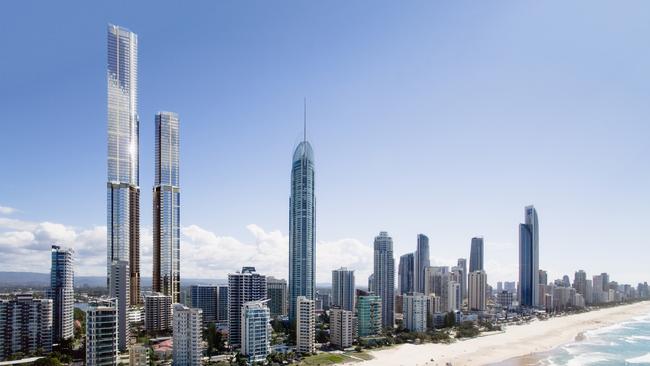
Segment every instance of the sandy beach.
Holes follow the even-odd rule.
[[[574,341],[582,332],[626,321],[638,316],[650,313],[650,301],[592,311],[585,313],[554,318],[544,321],[535,321],[528,324],[508,326],[504,332],[479,337],[456,342],[452,344],[424,344],[420,345],[406,344],[382,350],[370,352],[374,359],[355,364],[358,365],[430,365],[445,366],[448,362],[455,366],[487,365],[541,352],[547,352],[558,346]]]

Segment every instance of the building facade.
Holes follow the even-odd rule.
[[[117,309],[113,306],[91,306],[86,312],[86,366],[114,366],[118,364],[118,316]]]
[[[52,336],[54,343],[64,339],[71,339],[74,335],[74,276],[73,261],[74,251],[71,249],[65,249],[52,244],[51,251],[51,263],[50,286],[47,292],[47,297],[53,300],[53,332]]]
[[[110,288],[111,270],[114,262],[125,261],[129,263],[129,305],[137,305],[140,301],[140,246],[139,229],[140,217],[139,202],[140,198],[139,175],[139,118],[137,113],[138,69],[138,38],[136,34],[119,26],[109,25],[107,35],[107,106],[108,114],[107,199],[107,277]]]
[[[469,272],[474,272],[480,270],[484,270],[484,239],[481,237],[475,237],[471,239],[471,246],[470,257]]]
[[[404,327],[412,332],[425,332],[427,328],[427,318],[428,308],[427,304],[428,300],[427,296],[420,293],[412,293],[412,294],[403,295]]]
[[[153,291],[158,292],[171,296],[174,303],[180,303],[180,193],[179,170],[179,118],[177,114],[172,112],[158,112],[155,117],[155,175],[153,193],[153,266],[152,283]]]
[[[416,250],[414,256],[414,292],[424,293],[425,269],[430,266],[429,238],[423,234],[418,234],[417,239],[417,243]]]
[[[269,301],[268,305],[270,310],[271,318],[280,317],[288,315],[288,289],[286,280],[282,279],[277,279],[273,277],[267,277],[267,297]]]
[[[330,309],[330,343],[341,350],[352,346],[354,339],[354,315],[353,311],[350,311],[334,307],[335,308]]]
[[[193,308],[199,308],[204,312],[202,317],[205,324],[216,322],[219,305],[219,285],[191,285],[190,290],[191,304]]]
[[[159,293],[149,293],[144,296],[145,302],[145,330],[150,334],[155,334],[170,330],[172,323],[172,296]]]
[[[306,139],[306,133],[303,141],[297,146],[294,152],[292,162],[289,225],[289,317],[293,320],[296,314],[295,307],[297,303],[296,299],[301,295],[313,300],[315,297],[315,174],[314,155],[311,145]]]
[[[464,258],[459,258],[457,261],[457,267],[461,270],[462,274],[460,281],[461,292],[463,299],[463,300],[467,298],[468,294],[467,289],[468,273],[467,260]]]
[[[200,366],[201,362],[203,349],[202,344],[202,333],[203,325],[201,309],[191,308],[185,306],[181,304],[175,304],[173,311],[173,366]]]
[[[228,305],[229,343],[235,349],[241,347],[241,313],[243,305],[248,302],[265,299],[267,295],[267,285],[266,276],[260,274],[256,272],[254,267],[243,267],[240,273],[228,274]]]
[[[469,272],[468,308],[473,311],[486,311],[486,297],[487,279],[487,275],[485,271],[479,270],[481,271]]]
[[[385,232],[381,232],[374,240],[374,258],[373,289],[375,294],[381,298],[382,304],[381,308],[382,314],[381,318],[383,326],[389,328],[394,327],[394,313],[395,289],[394,282],[395,278],[394,269],[393,244],[392,238]]]
[[[403,295],[414,291],[414,277],[415,261],[415,257],[414,253],[408,253],[401,256],[398,267],[398,290],[399,294]]]
[[[300,295],[297,299],[296,310],[297,310],[296,319],[296,351],[300,353],[307,354],[315,352],[315,301]]]
[[[348,269],[344,267],[332,271],[332,287],[331,306],[336,306],[343,310],[354,311],[355,287],[355,281],[354,270],[348,270]]]
[[[35,354],[39,349],[48,354],[52,351],[53,321],[53,301],[49,299],[35,299],[31,293],[13,295],[11,299],[0,299],[0,348],[0,360],[6,359],[16,353]]]
[[[126,351],[130,340],[130,322],[128,318],[129,307],[130,279],[129,261],[114,261],[111,267],[111,279],[109,289],[109,295],[111,299],[114,299],[118,318],[118,331],[119,335],[118,340],[118,346],[120,351]]]
[[[525,209],[525,223],[519,224],[519,285],[518,298],[520,306],[525,307],[535,307],[539,302],[538,291],[539,269],[539,228],[537,212],[533,206],[527,206]]]
[[[266,359],[270,352],[271,339],[270,312],[266,300],[259,300],[255,301],[247,302],[242,306],[241,318],[239,323],[241,324],[241,353],[247,357],[249,364],[260,362],[266,362]]]
[[[382,300],[379,296],[373,295],[368,295],[366,296],[359,296],[357,300],[357,312],[358,336],[363,337],[379,335],[382,330]]]

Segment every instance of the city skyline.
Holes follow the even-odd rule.
[[[644,280],[642,262],[621,256],[635,248],[643,248],[640,232],[633,227],[648,218],[643,209],[649,201],[647,190],[638,188],[648,182],[646,169],[631,172],[613,169],[622,157],[622,168],[636,161],[649,148],[630,135],[646,135],[647,127],[637,123],[633,115],[627,115],[625,120],[599,121],[586,131],[580,123],[564,125],[559,122],[549,122],[548,129],[542,129],[542,153],[532,156],[537,160],[550,159],[550,164],[539,168],[540,179],[525,190],[513,189],[512,185],[496,188],[506,177],[486,176],[485,187],[476,190],[462,185],[454,191],[447,184],[459,184],[464,178],[452,164],[457,164],[470,170],[476,168],[471,157],[461,158],[454,156],[437,177],[449,183],[436,183],[435,188],[415,184],[412,195],[401,196],[399,202],[389,195],[392,190],[410,188],[399,176],[391,183],[368,184],[384,174],[384,167],[378,163],[384,160],[395,175],[405,171],[398,167],[410,153],[388,157],[378,150],[361,151],[371,144],[369,138],[360,149],[347,140],[352,137],[361,138],[368,132],[370,137],[385,137],[381,131],[395,131],[395,127],[387,129],[383,119],[375,132],[367,130],[368,124],[362,124],[347,137],[340,137],[335,128],[350,134],[336,120],[340,115],[329,112],[331,106],[338,105],[333,97],[319,92],[313,86],[301,88],[299,95],[284,95],[282,110],[273,112],[270,125],[282,120],[279,126],[293,138],[300,130],[301,97],[306,94],[310,102],[310,139],[314,139],[319,161],[318,212],[316,283],[328,282],[330,271],[343,265],[356,271],[360,279],[371,273],[372,262],[363,258],[372,254],[372,238],[379,231],[389,231],[395,242],[395,259],[413,250],[413,235],[426,232],[430,239],[432,265],[454,265],[458,257],[469,258],[468,240],[477,234],[485,235],[485,268],[493,285],[497,281],[512,281],[517,279],[517,230],[521,208],[532,203],[540,210],[543,221],[540,237],[540,268],[548,270],[550,279],[560,278],[565,274],[572,275],[578,268],[569,261],[554,257],[553,253],[563,249],[569,258],[580,250],[594,254],[579,267],[589,273],[609,272],[617,281],[633,283]],[[190,171],[206,159],[192,144],[206,142],[197,135],[216,131],[187,104],[173,102],[170,95],[159,103],[170,102],[170,109],[178,111],[188,123],[183,138],[189,152],[183,152],[183,161],[188,163],[186,183],[195,191],[202,186],[196,181],[206,169],[218,170],[205,183],[217,188],[213,196],[208,198],[218,209],[205,218],[200,218],[212,204],[202,204],[197,199],[205,189],[184,196],[183,222],[188,224],[182,227],[183,267],[189,269],[188,278],[197,277],[191,268],[199,268],[202,273],[221,279],[241,265],[256,265],[261,273],[288,279],[286,257],[276,259],[274,253],[286,253],[288,249],[286,197],[287,187],[287,162],[293,147],[291,138],[278,138],[267,152],[258,131],[253,133],[252,140],[228,125],[219,130],[237,142],[238,147],[226,144],[228,155],[218,146],[210,156],[211,164],[197,173]],[[102,208],[102,194],[94,188],[85,188],[85,184],[101,186],[105,179],[98,178],[103,165],[96,157],[106,152],[99,146],[106,141],[95,129],[105,132],[104,109],[93,106],[84,112],[91,117],[92,131],[85,126],[73,138],[85,137],[75,144],[67,136],[57,141],[63,145],[73,145],[79,158],[70,156],[60,161],[62,166],[55,172],[35,162],[29,154],[19,155],[25,165],[33,164],[40,176],[9,163],[11,168],[17,168],[15,181],[24,182],[26,189],[33,187],[29,181],[52,180],[59,197],[46,197],[46,192],[34,190],[28,194],[11,182],[0,183],[7,195],[0,196],[0,248],[8,253],[1,265],[11,270],[35,270],[36,266],[28,266],[15,259],[25,255],[48,256],[51,243],[74,248],[80,257],[77,274],[101,275],[102,267],[110,266],[105,257],[95,255],[98,247],[106,248],[106,228],[101,223],[106,210]],[[151,271],[152,225],[147,208],[151,199],[149,191],[151,172],[141,176],[145,188],[140,201],[143,222],[140,243],[142,264],[139,271],[147,276]],[[433,136],[430,132],[449,132],[452,137],[459,137],[458,132],[450,124],[427,126],[431,121],[414,116],[415,122],[400,121],[410,134],[397,133],[389,146],[400,147],[405,142],[419,135]],[[148,106],[140,112],[141,167],[145,170],[151,170],[153,118],[152,108],[163,109],[147,96]],[[139,61],[149,63],[162,61],[153,57],[151,47],[156,46],[156,29],[135,20],[108,19],[146,37],[151,44],[146,57],[142,54]],[[256,187],[241,179],[240,172],[232,167],[236,162],[271,179],[251,179],[264,188]],[[511,156],[516,156],[514,150],[507,149],[508,153],[488,159],[495,171],[511,169]],[[206,252],[211,259],[230,255],[229,263],[217,262],[205,266],[197,254],[210,245],[219,247]],[[589,153],[565,164],[560,163],[572,150],[567,147],[576,142]],[[599,167],[604,166],[606,173],[618,172],[623,176],[613,181],[598,173],[596,167],[589,167],[593,151]],[[631,139],[630,146],[624,147],[605,138],[614,122],[623,124],[611,137],[623,140]],[[365,167],[355,164],[353,173],[341,156],[353,154],[368,163]],[[103,38],[97,38],[97,29],[104,30],[107,22],[88,25],[95,43],[103,44]],[[474,212],[464,209],[470,200],[462,196],[467,193],[474,199],[479,192],[486,195],[477,203],[473,201]],[[69,184],[73,177],[81,183],[72,185],[85,202],[78,201],[76,192],[59,186],[59,181]],[[243,112],[249,125],[264,131],[267,127],[254,122],[256,114]],[[612,255],[605,244],[608,240],[620,250],[621,259],[612,261]],[[164,74],[158,67],[149,70],[147,93],[152,92],[151,78]],[[391,205],[392,210],[382,210],[370,203],[374,200],[380,203],[384,196]],[[52,151],[43,162],[56,167],[58,151]],[[271,100],[255,95],[252,101],[240,100],[263,106]],[[8,129],[7,136],[20,140],[25,131]],[[350,193],[340,193],[341,176],[345,176]],[[492,216],[491,211],[497,207],[497,201],[490,197],[493,193],[505,201]],[[73,161],[85,168],[78,171],[69,171],[67,165]],[[556,143],[561,150],[555,155],[543,156]],[[609,183],[618,188],[609,199],[605,190]],[[552,184],[547,190],[543,187],[552,177],[566,185]],[[210,123],[233,120],[234,112],[229,110],[229,117],[216,119]],[[598,212],[590,201],[599,201],[606,213]],[[567,204],[559,202],[577,192],[582,193]],[[573,139],[587,138],[596,138],[594,145]],[[624,223],[612,213],[618,211],[626,213]],[[488,134],[494,139],[490,145],[506,142],[495,135]],[[553,164],[559,165],[559,173],[548,175]],[[424,212],[409,210],[416,205],[428,207]],[[236,208],[236,199],[244,200],[245,209]],[[360,107],[369,111],[371,103],[362,101]],[[362,220],[358,220],[358,206],[364,207]],[[613,229],[600,224],[611,218]],[[42,104],[45,97],[36,93],[35,100]],[[585,209],[586,214],[575,215],[575,208]],[[571,174],[570,169],[578,169],[585,176]],[[607,148],[594,150],[597,143],[604,143]],[[407,110],[406,106],[396,106],[394,112]],[[603,151],[620,148],[607,157]],[[233,189],[233,180],[242,185],[241,189]],[[463,126],[475,124],[477,119],[469,119]],[[498,131],[512,124],[494,125]],[[417,108],[418,113],[430,113],[429,109]],[[2,95],[11,98],[7,89],[2,88]],[[406,216],[410,222],[395,219],[399,216]],[[7,147],[24,151],[10,142]],[[371,95],[370,101],[382,100],[376,95]],[[455,27],[449,27],[448,32],[460,32]],[[423,195],[424,204],[414,199]],[[70,147],[60,146],[61,151],[69,151]],[[581,231],[580,226],[589,228],[591,232]],[[430,160],[414,160],[413,165]],[[403,36],[410,33],[401,26]],[[253,156],[259,159],[257,163],[251,164]],[[75,126],[81,126],[80,122],[73,119]],[[39,151],[38,142],[32,147]],[[268,173],[279,166],[278,172]],[[9,150],[0,150],[9,156]],[[92,81],[93,89],[99,84]],[[577,237],[573,231],[582,232]],[[265,195],[274,197],[268,201]],[[458,208],[450,207],[457,202]]]

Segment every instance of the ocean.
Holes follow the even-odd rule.
[[[650,365],[650,314],[646,315],[634,318],[633,320],[586,332],[578,336],[576,341],[557,348],[550,352],[509,360],[498,365],[537,366],[603,366]]]

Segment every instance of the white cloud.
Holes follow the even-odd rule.
[[[7,215],[9,215],[17,211],[13,208],[12,207],[4,206],[0,206],[0,214]]]

